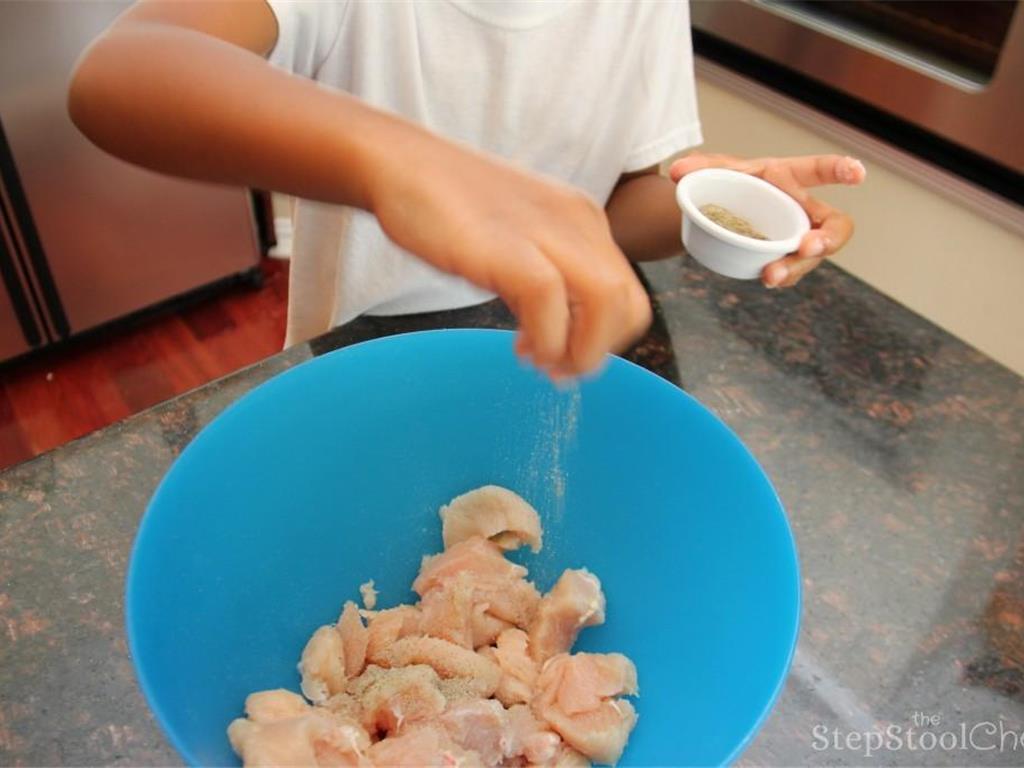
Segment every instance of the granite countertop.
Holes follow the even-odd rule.
[[[800,642],[787,685],[766,725],[739,763],[753,765],[1024,765],[1024,381],[835,267],[824,266],[790,291],[772,291],[715,276],[679,259],[644,267],[659,317],[652,331],[632,357],[678,383],[719,414],[751,448],[773,480],[789,513],[801,556],[805,601]],[[126,563],[138,520],[159,479],[192,436],[230,402],[268,377],[348,340],[338,332],[280,355],[0,474],[0,765],[170,765],[181,761],[162,738],[136,686],[124,639],[122,590]],[[899,739],[865,753],[884,729]],[[381,334],[400,329],[377,321]]]

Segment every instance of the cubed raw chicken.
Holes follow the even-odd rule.
[[[368,631],[362,620],[355,602],[348,601],[345,605],[337,625],[337,629],[342,639],[342,645],[346,677],[351,678],[361,674],[365,665],[368,642]]]
[[[416,606],[401,605],[393,608],[379,611],[369,619],[368,631],[367,660],[376,664],[384,650],[397,640],[411,635],[420,634],[421,612]]]
[[[507,757],[523,757],[530,765],[550,765],[558,755],[563,743],[559,735],[537,719],[528,706],[521,704],[510,707],[507,712],[508,731],[506,739],[507,743],[506,748]]]
[[[331,696],[344,690],[347,679],[360,674],[365,664],[368,634],[355,604],[349,600],[345,605],[337,625],[320,627],[311,638],[304,649],[299,665],[302,692],[313,703],[322,704]]]
[[[304,649],[298,666],[301,677],[301,691],[311,701],[318,704],[325,702],[331,695],[343,691],[347,680],[345,665],[343,644],[341,636],[334,626],[322,626],[315,631]]]
[[[454,499],[440,510],[443,527],[443,541],[446,549],[475,536],[494,541],[501,549],[512,550],[527,545],[535,552],[539,552],[542,545],[542,531],[538,513],[528,502],[510,490],[498,486],[488,485],[469,492]]]
[[[530,655],[528,649],[529,637],[522,629],[514,628],[503,631],[498,637],[496,647],[484,649],[480,652],[499,665],[502,674],[494,696],[504,705],[510,707],[516,704],[527,704],[532,700],[534,686],[539,670],[538,664]]]
[[[413,584],[413,590],[421,596],[444,580],[462,572],[468,572],[476,578],[490,576],[518,579],[526,576],[527,572],[525,568],[506,559],[500,547],[493,542],[478,536],[474,536],[451,547],[440,554],[423,557],[420,572]]]
[[[456,704],[449,707],[439,719],[450,739],[459,746],[478,755],[483,766],[498,766],[507,755],[505,751],[508,744],[508,731],[509,727],[507,713],[500,703],[493,700],[477,699]]]
[[[309,712],[310,706],[304,698],[293,692],[282,689],[277,689],[252,693],[245,700],[245,713],[249,720],[256,723],[268,723],[303,716]]]
[[[480,757],[464,750],[452,743],[440,726],[432,725],[423,725],[408,730],[404,733],[386,738],[372,745],[367,752],[374,766],[408,766],[412,768],[423,768],[427,766],[443,766],[447,768],[476,768],[481,765]]]
[[[621,755],[636,720],[636,715],[631,703],[617,696],[637,694],[636,669],[629,659],[620,654],[598,654],[580,653],[575,655],[559,654],[545,663],[537,680],[537,691],[532,706],[537,717],[551,726],[567,744],[587,757],[601,763],[614,764]]]
[[[262,722],[240,719],[234,721],[228,728],[229,741],[246,766],[293,766],[306,768],[310,766],[370,766],[364,754],[371,744],[368,735],[358,726],[333,716],[329,713],[310,708],[308,713],[298,717]]]
[[[376,611],[372,580],[361,586],[364,610],[347,601],[336,625],[318,628],[304,648],[299,665],[305,698],[286,690],[269,690],[251,694],[246,701],[247,718],[234,721],[228,728],[229,739],[246,766],[434,766],[476,768],[575,767],[618,760],[637,718],[631,703],[620,697],[637,693],[636,669],[625,656],[618,654],[568,654],[581,628],[604,622],[605,600],[598,578],[585,569],[565,571],[549,593],[542,597],[527,577],[527,569],[508,560],[502,550],[541,545],[540,517],[528,503],[507,489],[486,486],[456,498],[441,510],[446,551],[424,558],[413,586],[421,602]]]
[[[422,620],[420,626],[421,631],[430,636],[442,638],[467,648],[477,648],[492,644],[503,630],[528,623],[535,613],[541,597],[533,584],[520,577],[500,576],[474,576],[471,572],[464,571],[442,580],[424,594],[420,604]]]
[[[429,590],[423,596],[419,606],[421,614],[420,630],[426,635],[443,639],[469,649],[475,648],[473,625],[474,609],[472,576],[467,572],[462,572],[446,579]]]
[[[565,570],[550,592],[541,599],[529,628],[531,654],[540,663],[557,654],[569,651],[575,642],[579,632],[584,627],[595,626],[605,622],[605,598],[598,578],[585,569]]]

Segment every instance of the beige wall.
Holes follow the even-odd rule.
[[[836,260],[839,265],[1024,376],[1024,237],[921,183],[921,175],[881,156],[867,159],[868,181],[860,189],[838,188],[823,191],[822,197],[852,213],[857,223],[856,237]],[[780,115],[780,111],[703,77],[699,81],[699,100],[707,150],[748,156],[823,153],[864,154],[821,127]]]

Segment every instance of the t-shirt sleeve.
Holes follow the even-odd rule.
[[[655,165],[675,153],[702,144],[702,137],[697,104],[688,2],[659,2],[651,4],[652,13],[650,34],[646,38],[640,58],[642,64],[637,85],[643,97],[630,149],[623,172],[633,172]]]
[[[348,3],[337,0],[266,0],[277,20],[278,31],[277,40],[268,58],[270,63],[293,74],[313,78],[338,40]]]

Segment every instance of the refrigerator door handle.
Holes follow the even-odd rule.
[[[4,218],[5,240],[9,240],[9,245],[5,245],[15,278],[20,268],[24,296],[34,307],[39,327],[37,332],[51,342],[66,338],[69,334],[69,325],[25,194],[10,145],[0,118],[0,195]],[[18,306],[12,285],[8,283],[8,290],[12,292],[12,301]],[[4,280],[7,284],[6,266]]]

